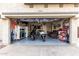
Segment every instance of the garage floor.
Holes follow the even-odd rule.
[[[63,42],[58,39],[46,38],[46,41],[45,42],[41,41],[43,40],[39,38],[35,40],[34,41],[29,39],[30,38],[24,38],[26,39],[22,39],[18,41],[16,41],[12,44],[19,45],[70,45],[68,43],[64,42]]]

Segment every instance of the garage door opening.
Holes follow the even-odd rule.
[[[70,30],[69,32],[70,23],[70,19],[68,18],[19,18],[21,19],[15,18],[17,19],[11,19],[11,42],[17,44],[22,44],[31,45],[35,44],[38,45],[42,45],[43,43],[43,45],[62,44],[63,45],[69,43],[69,38]]]

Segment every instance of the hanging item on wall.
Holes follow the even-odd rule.
[[[14,30],[16,26],[16,20],[12,20],[11,22],[11,26]]]
[[[65,26],[69,26],[69,19],[65,19],[67,20],[64,20],[63,25]]]

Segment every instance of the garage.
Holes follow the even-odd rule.
[[[56,4],[52,3],[51,4],[49,3],[41,3],[43,4],[39,3],[27,3],[13,4],[9,4],[5,3],[7,4],[1,4],[1,12],[0,27],[0,40],[3,44],[8,45],[12,43],[12,44],[16,44],[14,43],[21,45],[19,44],[28,45],[54,45],[58,44],[58,46],[61,42],[62,45],[70,43],[70,45],[78,45],[79,47],[79,39],[78,41],[79,37],[79,15],[78,10],[79,4],[77,3],[54,3]],[[33,36],[33,33],[31,36],[31,32],[33,32],[33,30],[35,27],[35,33],[37,30],[40,34],[40,35],[37,35]],[[41,35],[42,34],[46,35],[44,36],[46,37],[41,37]],[[4,7],[4,11],[3,9]],[[7,7],[8,6],[10,7]]]
[[[69,33],[70,33],[69,29],[70,25],[70,19],[68,18],[12,18],[10,22],[11,24],[10,23],[11,33],[11,43],[16,44],[31,45],[64,45],[69,44]]]

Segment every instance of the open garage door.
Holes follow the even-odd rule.
[[[61,43],[60,44],[64,43],[62,44],[69,43],[69,30],[70,24],[69,26],[70,20],[69,18],[18,18],[20,19],[16,18],[16,19],[12,19],[11,22],[11,30],[12,28],[11,35],[11,41],[17,44],[17,43],[21,44],[25,44],[28,45],[33,43],[34,44],[38,44],[36,45],[40,44],[39,45],[42,43],[43,45],[47,44],[45,45],[50,44],[56,44],[59,43],[57,44]]]

